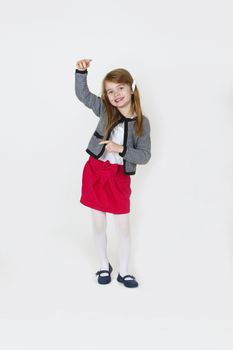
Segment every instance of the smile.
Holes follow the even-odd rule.
[[[117,102],[121,101],[124,97],[120,98],[119,98],[114,101]]]

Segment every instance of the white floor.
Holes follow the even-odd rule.
[[[23,239],[16,242],[10,253],[1,256],[0,339],[0,349],[5,350],[92,349],[144,348],[167,350],[173,349],[182,350],[233,350],[233,340],[232,297],[231,280],[227,278],[227,272],[216,271],[216,275],[204,275],[209,262],[201,270],[197,261],[195,269],[188,259],[183,267],[179,266],[179,257],[171,264],[173,257],[166,263],[158,253],[159,258],[149,254],[142,259],[144,247],[137,246],[142,243],[139,235],[134,238],[133,246],[138,253],[132,254],[131,267],[140,284],[138,289],[128,289],[116,281],[117,271],[117,261],[115,251],[116,235],[109,233],[109,258],[113,266],[112,284],[103,286],[96,283],[95,272],[98,267],[91,235],[86,232],[81,232],[54,230],[37,236],[37,240],[27,237],[27,247],[23,247]],[[138,262],[143,261],[143,266]]]

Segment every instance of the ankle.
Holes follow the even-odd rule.
[[[102,262],[100,265],[100,270],[109,270],[109,262]]]
[[[124,270],[120,270],[119,273],[121,277],[125,277],[124,276],[129,274],[128,271]]]

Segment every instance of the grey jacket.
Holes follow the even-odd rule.
[[[127,118],[122,115],[120,120],[116,121],[115,123],[109,131],[106,139],[109,140],[112,129],[119,123],[123,121],[124,123],[123,151],[118,154],[123,158],[124,173],[128,175],[134,175],[136,172],[136,168],[137,164],[145,164],[150,160],[151,156],[150,122],[146,116],[142,115],[143,125],[143,132],[141,136],[137,136],[134,129],[137,117],[132,118]],[[105,106],[101,98],[90,92],[87,83],[87,76],[88,72],[87,69],[82,71],[77,69],[75,71],[75,92],[77,97],[84,105],[93,110],[93,111],[99,118],[98,123],[85,151],[96,159],[98,159],[104,153],[106,144],[99,144],[101,137],[103,139],[104,129],[107,124],[107,114]]]

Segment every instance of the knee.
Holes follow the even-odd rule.
[[[95,233],[99,235],[104,234],[105,234],[106,230],[106,225],[103,223],[96,223],[93,225],[93,229]]]

